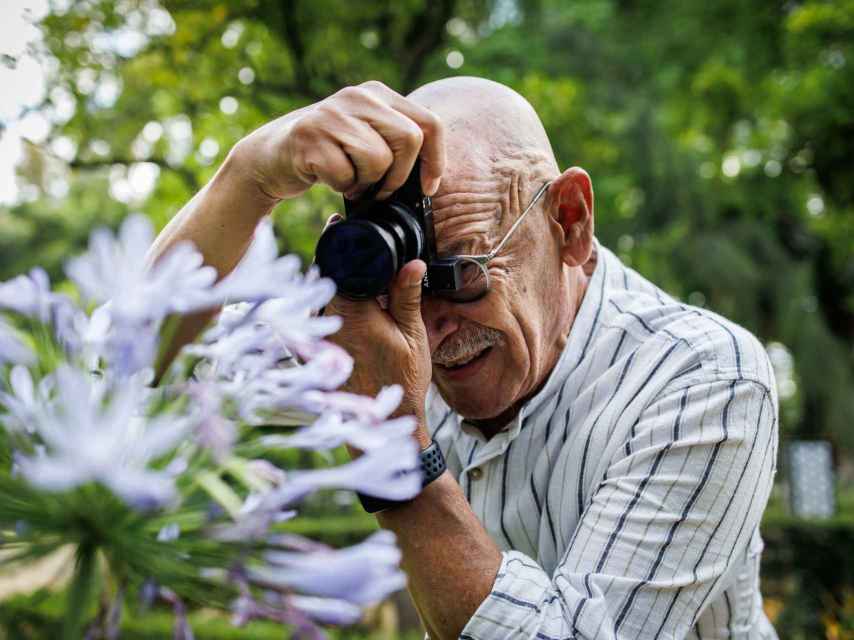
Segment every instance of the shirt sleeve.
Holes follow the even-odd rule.
[[[460,635],[465,640],[538,638],[542,640],[597,639],[684,638],[707,604],[726,586],[722,579],[745,550],[759,523],[771,488],[776,462],[776,399],[763,385],[748,380],[716,380],[665,393],[645,409],[601,481],[589,498],[569,546],[554,574],[549,576],[530,557],[515,551],[505,552],[492,589]]]

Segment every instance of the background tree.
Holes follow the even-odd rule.
[[[81,244],[96,221],[114,225],[129,210],[141,209],[162,226],[209,177],[235,141],[270,118],[326,96],[341,87],[375,77],[404,93],[424,82],[453,73],[481,74],[512,86],[528,97],[543,117],[560,162],[588,167],[597,186],[598,236],[637,269],[690,303],[707,306],[749,327],[769,346],[780,376],[784,431],[795,436],[831,438],[847,457],[854,446],[849,418],[854,412],[854,170],[852,110],[854,103],[854,2],[694,2],[629,0],[588,0],[570,3],[553,0],[414,0],[344,4],[334,0],[88,1],[52,11],[41,23],[50,75],[44,113],[72,112],[55,126],[48,146],[30,149],[20,173],[39,190],[0,216],[0,278],[34,263],[48,264],[56,276],[65,257]],[[306,197],[280,205],[275,216],[283,249],[310,256],[322,219],[341,204],[331,192],[315,188]]]

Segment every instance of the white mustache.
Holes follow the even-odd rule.
[[[441,343],[432,356],[433,363],[444,366],[466,361],[487,348],[503,342],[503,334],[495,329],[478,325],[459,330]]]

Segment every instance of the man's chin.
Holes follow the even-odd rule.
[[[434,378],[438,391],[447,405],[458,414],[467,420],[488,420],[499,416],[509,408],[509,404],[502,398],[493,397],[494,387],[487,389],[482,387],[476,391],[467,385],[455,385],[449,384],[445,381],[439,381]],[[489,397],[481,396],[484,392],[489,393]]]

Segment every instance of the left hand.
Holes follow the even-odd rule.
[[[404,398],[394,415],[414,415],[419,422],[415,435],[423,449],[431,443],[425,422],[425,398],[431,379],[431,362],[427,334],[420,312],[421,284],[427,266],[420,260],[413,260],[403,267],[391,284],[388,299],[388,307],[385,311],[376,300],[357,301],[335,296],[326,307],[324,315],[338,315],[343,319],[342,328],[328,338],[349,352],[354,360],[354,370],[343,389],[355,393],[374,396],[385,386],[398,383],[404,389]]]

